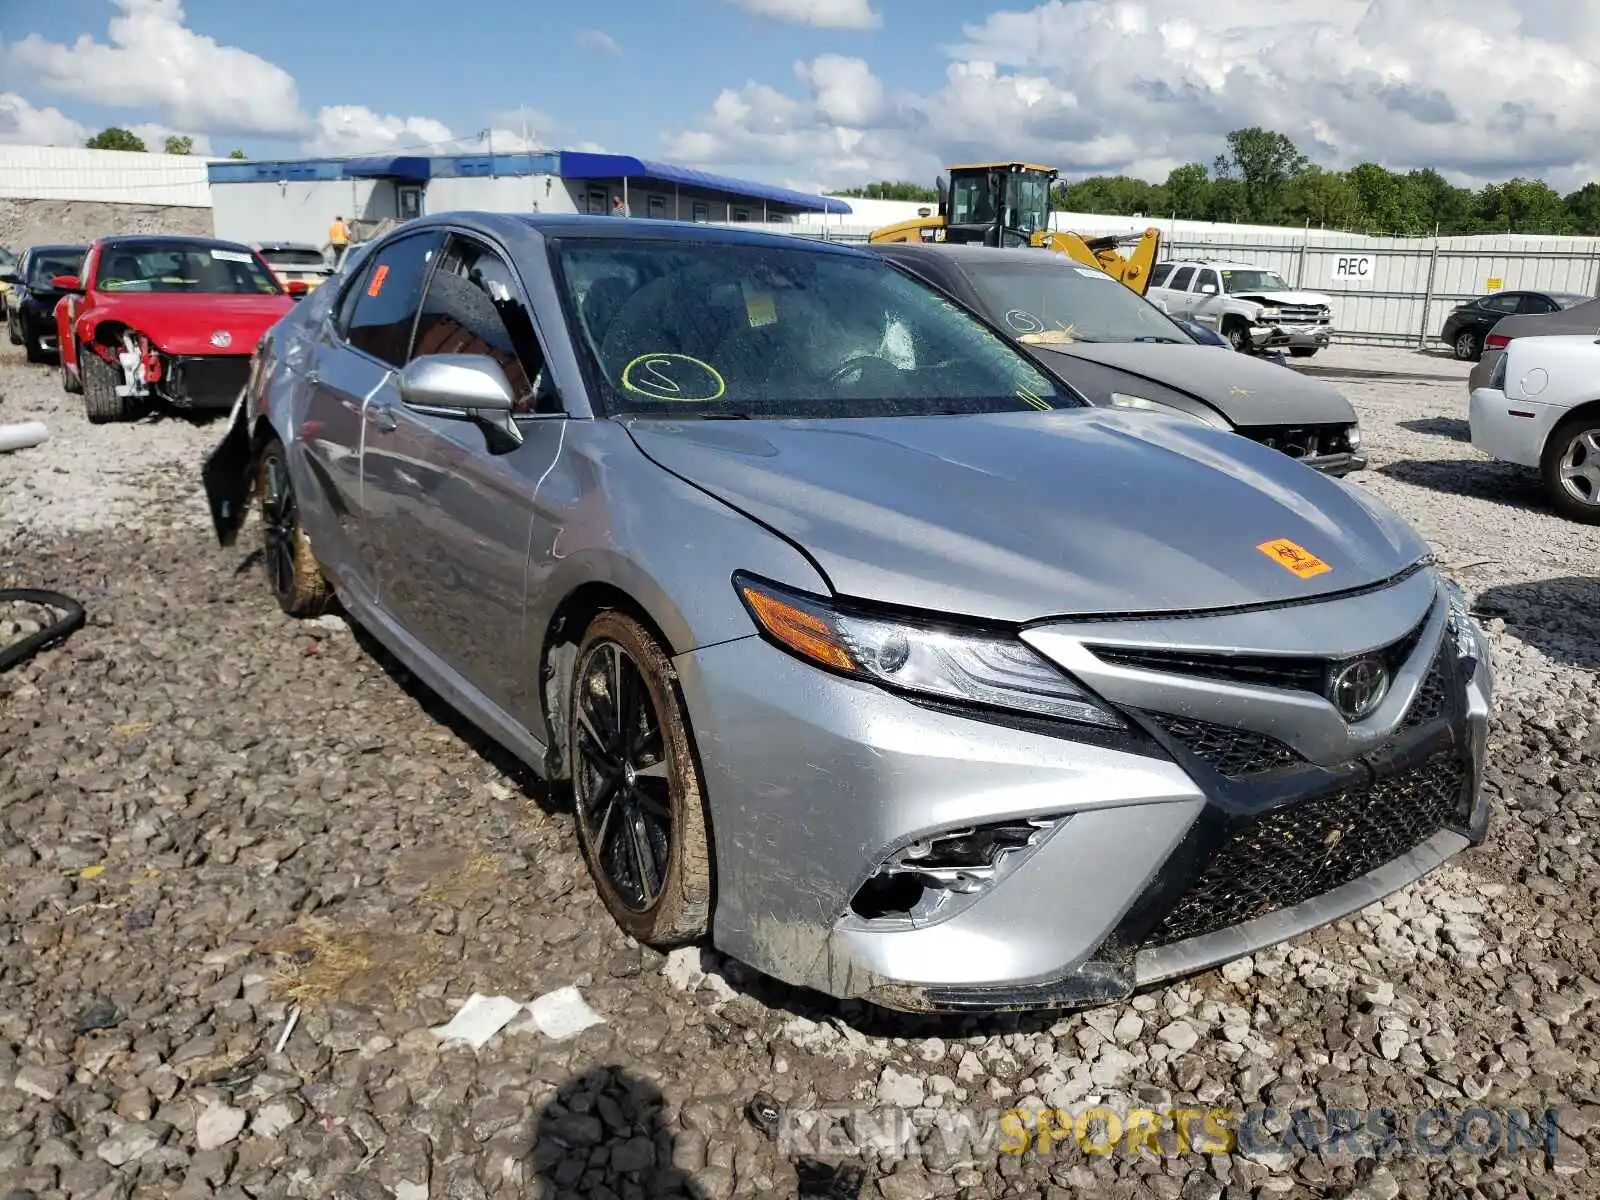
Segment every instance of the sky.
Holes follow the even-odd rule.
[[[0,142],[75,145],[108,124],[132,128],[155,149],[169,132],[193,136],[197,152],[223,154],[239,147],[253,157],[522,148],[607,149],[816,191],[886,178],[930,182],[943,164],[992,158],[1041,160],[1070,177],[1120,172],[1157,180],[1182,162],[1213,160],[1228,130],[1257,124],[1289,134],[1314,161],[1332,168],[1373,160],[1398,170],[1432,166],[1462,184],[1534,175],[1566,191],[1592,179],[1600,158],[1600,4],[1574,0],[1055,0],[999,5],[986,0],[638,0],[612,5],[541,0],[263,0],[0,0]]]

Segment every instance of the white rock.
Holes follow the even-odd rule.
[[[1091,1070],[1091,1078],[1094,1084],[1104,1087],[1116,1086],[1136,1064],[1132,1055],[1113,1044],[1108,1043],[1102,1047],[1100,1054]]]
[[[1197,1032],[1188,1022],[1180,1020],[1171,1023],[1161,1029],[1157,1036],[1175,1051],[1182,1053],[1194,1047],[1200,1038]]]
[[[706,976],[701,964],[701,951],[698,947],[687,946],[676,949],[669,953],[662,969],[663,976],[679,991],[691,991],[698,987]]]
[[[244,1129],[247,1117],[244,1111],[226,1105],[212,1104],[203,1111],[197,1120],[195,1134],[197,1147],[203,1151],[217,1149],[234,1141]]]
[[[881,1103],[902,1108],[916,1108],[922,1104],[925,1096],[925,1084],[921,1077],[896,1070],[893,1066],[885,1066],[877,1086],[877,1097]]]
[[[1138,1040],[1144,1028],[1144,1021],[1136,1013],[1127,1012],[1117,1021],[1113,1030],[1114,1039],[1119,1045],[1127,1046]]]
[[[1367,1001],[1377,1007],[1391,1007],[1395,1001],[1395,992],[1394,985],[1388,981],[1379,981],[1363,995]]]
[[[1398,1059],[1401,1051],[1409,1042],[1409,1035],[1402,1029],[1386,1029],[1381,1032],[1379,1038],[1379,1048],[1384,1058],[1391,1061]]]
[[[98,1157],[112,1167],[121,1167],[138,1161],[156,1149],[161,1143],[161,1138],[146,1125],[134,1124],[125,1127],[95,1147]]]
[[[280,1102],[267,1104],[258,1109],[251,1123],[251,1132],[258,1137],[270,1139],[276,1138],[295,1123],[295,1114],[290,1105]]]
[[[1223,978],[1232,983],[1242,983],[1249,979],[1254,971],[1254,965],[1251,957],[1247,956],[1224,963],[1220,970]]]

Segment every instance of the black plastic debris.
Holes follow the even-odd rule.
[[[115,1003],[103,997],[97,997],[90,1002],[80,1015],[75,1026],[75,1031],[80,1034],[113,1028],[121,1022],[121,1015]]]
[[[777,1136],[783,1111],[777,1100],[767,1092],[758,1092],[748,1102],[745,1109],[745,1114],[751,1125],[770,1140],[774,1140]]]
[[[829,1163],[816,1159],[804,1158],[795,1162],[798,1179],[797,1200],[858,1200],[866,1178],[865,1168],[855,1164]]]

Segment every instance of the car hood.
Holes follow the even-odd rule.
[[[1059,616],[1189,611],[1300,600],[1379,583],[1428,554],[1417,533],[1385,506],[1266,447],[1190,421],[1100,408],[1046,413],[824,420],[681,421],[639,417],[626,424],[647,457],[787,538],[808,553],[840,595],[917,609],[1016,622]],[[1330,568],[1302,577],[1257,547],[1286,539]]]
[[[1155,343],[1077,342],[1063,345],[1039,345],[1037,349],[1053,354],[1096,362],[1186,394],[1217,409],[1237,427],[1295,423],[1354,423],[1358,419],[1348,399],[1333,385],[1256,358],[1211,346]]]
[[[1330,297],[1324,294],[1300,290],[1266,291],[1253,290],[1232,295],[1238,299],[1257,301],[1273,305],[1315,306],[1320,305],[1331,305]]]
[[[238,295],[124,294],[97,293],[93,316],[96,321],[113,318],[145,333],[160,350],[175,355],[250,354],[268,328],[294,309],[296,300],[285,294]],[[211,339],[218,334],[227,334],[228,344],[220,346]]]

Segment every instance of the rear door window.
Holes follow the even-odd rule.
[[[1498,294],[1487,297],[1482,301],[1483,308],[1492,313],[1505,314],[1516,313],[1522,294],[1512,293],[1514,294]]]
[[[1172,278],[1169,288],[1176,291],[1187,291],[1192,283],[1195,272],[1195,267],[1187,266],[1178,269]]]
[[[445,236],[442,231],[430,230],[407,236],[375,250],[355,290],[355,303],[344,334],[349,345],[396,369],[406,361],[427,275]]]
[[[1158,287],[1165,286],[1168,278],[1172,274],[1173,266],[1169,262],[1155,265],[1152,271],[1149,286]]]

